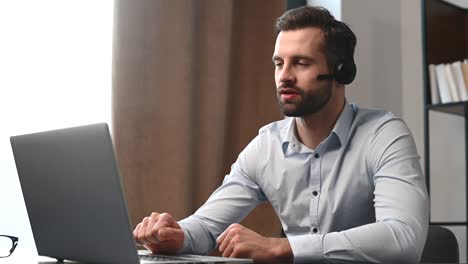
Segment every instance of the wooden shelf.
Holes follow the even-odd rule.
[[[464,0],[443,0],[443,2],[445,2],[454,6],[455,7],[462,9],[468,10],[468,1]]]
[[[426,106],[427,110],[431,110],[441,112],[458,115],[463,116],[467,116],[468,114],[468,101],[463,101],[465,102],[457,102],[441,104],[432,105],[428,105]]]
[[[434,221],[429,223],[432,225],[436,225],[447,226],[466,226],[468,223],[466,222],[440,222]]]

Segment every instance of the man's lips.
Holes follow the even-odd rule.
[[[281,95],[284,94],[300,94],[300,91],[296,90],[298,89],[290,88],[281,88],[280,87],[279,92]]]
[[[288,101],[293,99],[301,94],[297,89],[289,88],[281,88],[280,90],[279,88],[279,93],[282,99]]]

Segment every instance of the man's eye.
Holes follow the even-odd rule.
[[[274,63],[275,67],[280,67],[284,64],[281,62],[276,62]]]
[[[298,64],[296,65],[303,66],[307,66],[310,64],[306,62],[302,62],[300,61],[296,63]]]

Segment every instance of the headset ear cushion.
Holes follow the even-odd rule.
[[[335,76],[336,81],[344,85],[350,84],[355,78],[357,70],[356,71],[356,66],[353,59],[352,59],[345,61],[340,68],[336,71]]]

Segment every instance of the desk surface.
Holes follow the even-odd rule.
[[[0,258],[0,264],[7,264],[5,263],[12,264],[53,264],[51,263],[58,264],[57,260],[53,258],[41,256],[38,256],[36,252],[30,251],[18,251],[20,252],[15,251],[10,257],[4,258]],[[247,260],[237,259],[237,263],[251,263],[251,260]],[[64,263],[71,264],[79,264],[80,262],[65,260]],[[138,251],[141,253],[146,253],[146,251]],[[218,258],[216,263],[221,263]],[[215,259],[218,257],[210,257]]]
[[[34,264],[53,264],[51,263],[57,264],[57,260],[51,258],[39,256],[31,254],[13,254],[13,255],[7,258],[0,258],[0,263],[3,264]],[[68,263],[73,264],[73,263],[78,264],[78,262],[69,261],[65,261],[64,263]]]
[[[0,264],[53,264],[57,264],[57,263],[56,259],[51,258],[47,257],[39,256],[35,253],[31,252],[17,252],[15,251],[12,256],[11,256],[7,258],[0,258]],[[74,264],[79,264],[79,262],[70,261],[66,261],[63,263]],[[351,262],[354,264],[357,262]],[[425,263],[421,263],[419,264],[423,264]]]

